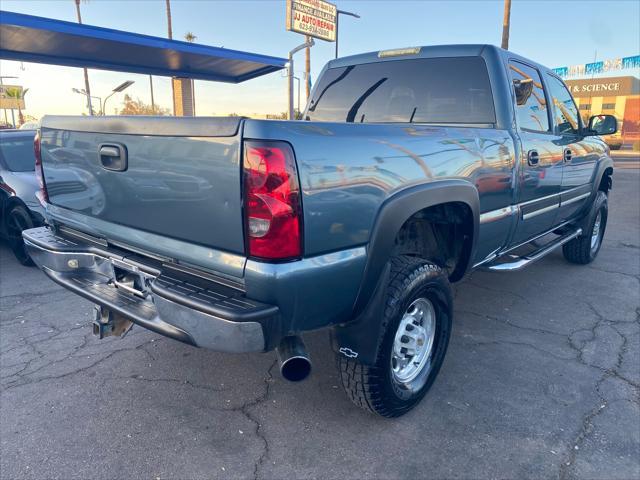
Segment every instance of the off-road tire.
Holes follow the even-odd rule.
[[[452,299],[451,288],[445,271],[440,267],[424,259],[410,256],[397,256],[392,259],[389,281],[385,294],[380,346],[374,365],[366,365],[353,358],[348,358],[341,354],[337,353],[337,361],[343,387],[354,404],[373,413],[386,417],[398,417],[412,409],[425,395],[432,385],[439,371],[445,356],[450,336],[452,317]],[[394,378],[391,361],[394,340],[398,327],[406,310],[417,298],[427,298],[432,304],[436,313],[435,336],[431,356],[430,368],[422,380],[421,387],[414,391],[407,389]]]
[[[601,247],[606,227],[608,215],[608,201],[606,193],[602,191],[598,191],[591,211],[591,217],[586,231],[574,239],[563,245],[563,252],[565,259],[571,263],[580,264],[589,264],[595,259]],[[596,221],[598,217],[598,212],[600,216],[599,238],[595,247],[592,247],[592,238]]]
[[[35,226],[34,222],[27,208],[21,205],[14,205],[9,211],[5,220],[6,227],[9,245],[16,258],[22,265],[29,266],[33,266],[34,264],[27,251],[22,236],[22,231]]]

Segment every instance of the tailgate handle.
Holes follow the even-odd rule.
[[[108,170],[117,171],[125,171],[127,168],[127,150],[125,146],[121,144],[101,144],[99,147],[100,160],[103,167]]]

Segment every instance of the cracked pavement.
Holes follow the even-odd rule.
[[[456,310],[452,339],[444,366],[430,393],[416,409],[400,419],[390,420],[375,417],[351,405],[339,386],[326,331],[305,336],[315,366],[311,378],[299,385],[280,379],[274,354],[230,355],[193,348],[136,327],[123,339],[98,340],[91,335],[91,304],[54,284],[36,269],[19,266],[3,243],[0,248],[0,479],[225,478],[557,478],[632,479],[640,476],[640,170],[617,170],[615,175],[605,242],[597,260],[589,266],[569,265],[558,251],[522,272],[499,274],[475,273],[456,287]]]

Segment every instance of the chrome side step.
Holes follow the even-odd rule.
[[[509,272],[519,270],[542,258],[561,246],[582,234],[582,229],[578,228],[577,230],[568,233],[558,238],[523,256],[510,255],[511,261],[499,263],[494,263],[481,267],[484,271],[503,272],[507,271]],[[500,257],[496,260],[499,261]]]

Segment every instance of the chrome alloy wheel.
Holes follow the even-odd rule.
[[[420,375],[426,368],[431,365],[432,353],[436,330],[436,313],[432,303],[428,299],[421,297],[412,302],[403,315],[395,335],[391,360],[391,366],[395,380],[404,384],[410,383]]]
[[[591,250],[593,251],[597,250],[598,247],[601,240],[600,229],[601,231],[602,216],[600,210],[597,215],[593,226],[591,240]]]

